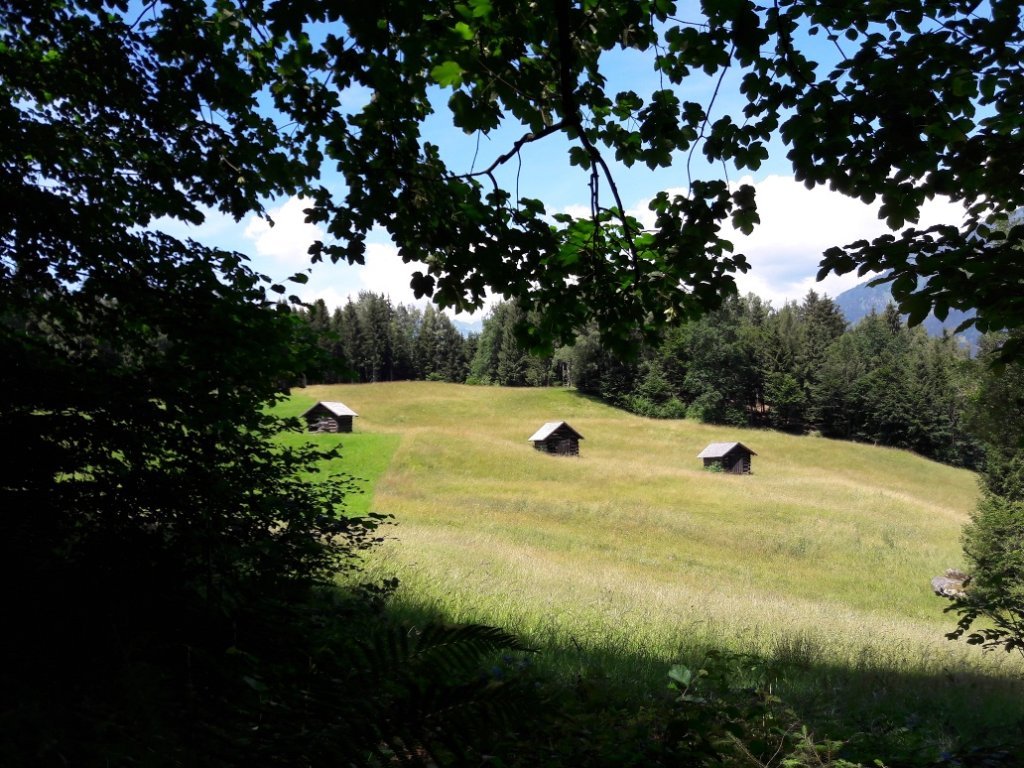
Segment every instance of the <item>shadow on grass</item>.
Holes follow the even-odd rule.
[[[877,760],[889,768],[904,766],[1024,766],[1024,680],[1020,678],[971,670],[943,669],[928,674],[894,670],[866,656],[854,665],[838,665],[822,659],[822,647],[799,641],[778,645],[769,655],[726,653],[704,639],[681,650],[671,662],[643,653],[553,637],[545,641],[522,638],[537,649],[525,662],[557,699],[558,693],[576,700],[586,699],[592,707],[625,713],[672,707],[680,692],[670,687],[669,670],[678,663],[699,677],[690,694],[714,696],[726,693],[774,698],[819,740],[844,741],[843,758],[871,765]],[[405,602],[390,609],[391,619],[411,625],[445,621],[445,616]],[[831,765],[811,761],[806,765]]]

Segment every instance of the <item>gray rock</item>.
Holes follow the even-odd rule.
[[[937,576],[931,579],[931,584],[933,591],[936,595],[950,599],[963,598],[966,594],[966,588],[970,580],[970,576],[956,569],[949,569],[944,576]]]

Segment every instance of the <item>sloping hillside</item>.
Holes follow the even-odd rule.
[[[415,382],[309,388],[296,393],[297,401],[342,400],[357,411],[356,431],[399,435],[397,450],[375,490],[374,509],[397,517],[394,538],[373,567],[402,578],[401,602],[441,612],[451,620],[491,622],[516,630],[535,642],[633,654],[633,663],[658,665],[685,651],[715,646],[778,656],[797,653],[833,664],[884,667],[915,674],[966,666],[995,675],[1005,658],[985,660],[972,648],[943,639],[953,622],[929,588],[929,578],[962,562],[958,533],[977,497],[975,476],[901,451],[816,438],[635,417],[565,390],[509,389]],[[757,452],[751,476],[706,473],[695,455],[710,441],[740,440]],[[535,452],[527,439],[542,422],[565,419],[584,436],[580,458],[555,457]]]

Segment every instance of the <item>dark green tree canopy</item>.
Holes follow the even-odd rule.
[[[685,18],[672,0],[543,0],[391,1],[383,5],[319,0],[188,2],[129,9],[128,3],[12,1],[0,11],[0,114],[4,143],[21,151],[5,155],[1,172],[13,206],[4,211],[5,270],[72,282],[130,231],[163,216],[198,222],[204,205],[239,216],[259,209],[268,195],[301,193],[309,199],[311,220],[325,224],[331,239],[315,248],[313,258],[362,262],[366,235],[375,225],[387,229],[406,261],[422,264],[413,287],[445,306],[478,307],[487,288],[519,302],[538,319],[533,342],[543,345],[594,318],[608,342],[626,345],[639,329],[652,336],[667,322],[715,307],[748,263],[721,234],[724,221],[746,232],[758,222],[752,188],[693,178],[686,194],[656,196],[654,230],[623,214],[611,165],[667,167],[696,150],[715,163],[756,170],[780,137],[795,175],[809,186],[826,185],[875,205],[897,235],[835,247],[824,255],[821,273],[886,270],[901,309],[919,321],[930,310],[976,307],[981,330],[1019,325],[1022,275],[1015,252],[1021,227],[980,239],[988,216],[1006,216],[1024,204],[1019,164],[1022,90],[1020,4],[1011,2],[877,0],[858,4],[705,0],[697,18]],[[519,198],[501,171],[525,145],[557,135],[566,143],[569,162],[589,173],[590,216],[549,215],[543,200]],[[443,112],[457,128],[486,135],[518,125],[518,137],[485,167],[452,168],[422,131],[427,116]],[[661,84],[653,93],[608,92],[601,57],[622,48],[646,52]],[[695,79],[728,71],[742,72],[743,113],[718,117],[688,94]],[[922,202],[937,194],[965,203],[970,215],[964,226],[914,227]],[[836,54],[826,63],[808,41],[831,40]],[[340,174],[342,185],[318,180],[325,167]]]

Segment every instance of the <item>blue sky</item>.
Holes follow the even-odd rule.
[[[762,224],[749,236],[733,233],[726,234],[752,265],[751,271],[736,278],[742,292],[754,292],[778,306],[788,299],[798,300],[811,289],[834,296],[864,279],[851,275],[814,282],[820,255],[828,247],[882,234],[886,229],[873,208],[820,187],[810,191],[793,179],[781,142],[769,146],[771,157],[756,174],[741,175],[731,168],[727,177],[731,183],[749,183],[755,186]],[[310,243],[323,237],[323,231],[304,221],[302,200],[281,198],[267,204],[274,225],[253,216],[237,222],[214,212],[200,228],[188,228],[174,224],[167,229],[210,244],[247,253],[256,269],[278,281],[309,266],[306,251]],[[396,303],[415,303],[408,281],[417,265],[404,265],[384,232],[371,235],[365,266],[317,265],[311,269],[309,283],[294,290],[305,301],[323,298],[330,307],[339,306],[363,289],[388,295]],[[567,144],[558,134],[523,147],[520,166],[514,159],[499,171],[499,180],[514,191],[517,174],[519,195],[543,199],[548,211],[589,215],[588,175],[567,163]],[[468,136],[451,126],[445,105],[449,93],[438,90],[437,111],[423,127],[424,138],[440,146],[442,155],[456,173],[469,171],[476,153],[475,169],[486,167],[524,132],[517,126],[504,126],[489,137]],[[651,171],[644,166],[628,168],[612,164],[624,205],[641,220],[653,221],[646,204],[660,190],[685,191],[691,174],[695,178],[722,178],[723,167],[710,168],[698,149],[693,155],[688,174],[686,155],[678,157],[670,168]],[[652,66],[654,54],[631,51],[610,53],[601,61],[609,93],[632,89],[643,97],[662,86]],[[711,114],[712,120],[727,113],[742,121],[737,85],[741,71],[728,71]],[[947,201],[935,200],[926,206],[920,224],[961,223],[961,210]],[[680,98],[708,105],[716,83],[710,77],[693,77],[680,90]],[[368,97],[364,92],[346,94],[351,109],[356,109]],[[605,190],[603,204],[610,205],[610,194]],[[339,183],[326,174],[325,183]]]

